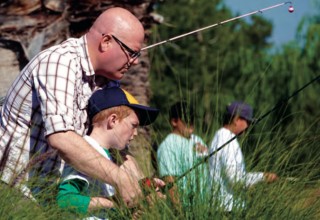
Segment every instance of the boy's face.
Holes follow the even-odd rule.
[[[186,138],[190,138],[191,134],[193,133],[194,129],[193,125],[190,125],[186,123],[180,119],[172,119],[171,122],[174,129],[173,132],[177,134]]]
[[[134,139],[134,135],[135,136],[138,134],[137,129],[139,125],[139,120],[136,113],[134,111],[130,111],[130,114],[126,117],[121,120],[117,120],[117,124],[114,128],[115,133],[114,138],[116,138],[114,147],[120,150],[124,149],[128,144],[129,146],[130,141]]]
[[[240,117],[238,117],[235,119],[235,123],[236,125],[234,133],[237,135],[244,131],[248,128],[249,124],[250,123],[246,122],[248,121]]]

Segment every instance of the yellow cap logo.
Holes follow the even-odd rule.
[[[130,93],[123,89],[122,89],[126,96],[126,97],[130,104],[139,104],[139,103]]]

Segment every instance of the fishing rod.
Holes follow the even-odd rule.
[[[217,23],[204,27],[185,33],[171,38],[154,44],[147,46],[141,49],[141,51],[149,49],[166,43],[171,42],[178,39],[203,31],[217,26],[225,24],[229,22],[237,20],[254,14],[261,13],[265,11],[269,10],[288,4],[290,4],[290,6],[288,9],[288,10],[290,13],[294,12],[294,9],[291,1],[287,1],[289,2],[285,2],[274,5],[261,9],[254,11],[235,17]]]
[[[254,126],[267,116],[277,109],[278,108],[282,106],[286,103],[292,98],[297,95],[303,90],[309,86],[313,83],[319,80],[320,82],[320,75],[319,75],[313,79],[303,86],[295,91],[289,96],[279,101],[274,107],[258,118],[254,120],[252,124],[251,123],[252,128]],[[241,134],[237,134],[239,135],[236,135],[225,143],[203,158],[197,163],[192,167],[186,171],[186,172],[179,176],[175,178],[175,181],[167,186],[166,189],[168,189],[170,188],[177,182],[187,175],[196,168],[200,165],[207,161],[208,159],[217,153],[221,150],[227,145],[238,137]]]

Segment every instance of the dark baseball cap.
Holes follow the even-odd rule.
[[[127,91],[117,86],[113,86],[111,87],[105,87],[93,93],[89,100],[88,107],[88,115],[90,120],[92,121],[93,117],[98,113],[103,110],[109,108],[123,105],[127,106],[131,108],[136,112],[139,119],[139,125],[148,125],[155,121],[158,115],[159,111],[158,109],[142,105],[140,105],[138,101]]]
[[[194,112],[194,110],[191,105],[190,105],[185,101],[178,101],[171,106],[169,110],[169,119],[179,119],[193,123],[195,115]]]
[[[234,101],[228,105],[226,109],[228,114],[229,114],[232,116],[238,116],[246,120],[251,123],[254,120],[253,115],[253,110],[251,106],[246,103],[245,103],[241,101]]]

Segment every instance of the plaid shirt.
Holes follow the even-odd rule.
[[[28,180],[37,173],[37,175],[44,176],[60,174],[61,164],[61,160],[55,152],[49,157],[45,156],[45,160],[32,165],[29,170],[30,162],[51,149],[46,140],[46,136],[61,131],[66,131],[71,130],[83,136],[87,129],[87,115],[86,110],[87,102],[92,93],[95,86],[94,79],[94,71],[88,56],[87,45],[85,36],[78,39],[71,38],[60,44],[49,48],[43,51],[30,61],[28,65],[24,68],[11,87],[8,92],[3,106],[1,111],[0,142],[0,164],[1,178],[4,182],[11,183],[19,176],[24,180]],[[27,174],[21,177],[22,172]]]

